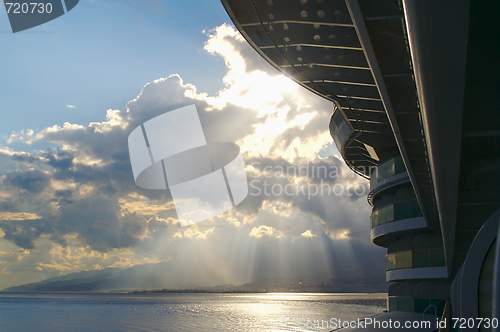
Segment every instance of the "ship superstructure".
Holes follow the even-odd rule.
[[[498,257],[496,242],[500,217],[500,112],[496,98],[500,91],[498,59],[500,55],[499,26],[497,22],[499,3],[491,1],[348,0],[221,0],[237,28],[254,49],[271,64],[301,85],[333,103],[333,112],[329,126],[330,133],[345,162],[354,172],[370,180],[368,202],[373,208],[370,217],[372,243],[387,249],[386,264],[386,280],[390,281],[388,307],[389,311],[428,312],[462,318],[492,317],[493,295],[500,292],[493,280],[494,265]]]

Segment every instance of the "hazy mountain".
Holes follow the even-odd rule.
[[[6,288],[2,291],[11,292],[52,291],[87,291],[91,292],[104,291],[109,291],[123,289],[137,289],[145,286],[149,284],[159,287],[165,286],[159,281],[162,279],[156,277],[165,264],[160,263],[153,266],[143,265],[147,273],[142,273],[136,266],[129,268],[110,268],[99,270],[87,271],[68,274],[64,276],[51,278],[39,282]]]
[[[177,262],[168,261],[155,264],[150,264],[138,265],[127,268],[109,268],[68,274],[64,276],[51,278],[39,282],[6,288],[2,291],[10,292],[43,291],[83,291],[92,292],[126,290],[154,289],[173,288],[187,288],[197,285],[201,287],[211,286],[223,283],[221,278],[213,273],[213,270],[206,265],[199,263],[194,267],[190,264],[181,264]]]
[[[278,278],[264,279],[237,286],[233,285],[224,285],[212,287],[206,280],[217,280],[216,276],[210,274],[210,269],[197,269],[197,273],[189,273],[189,271],[179,271],[172,261],[155,264],[139,265],[127,268],[112,268],[74,273],[59,277],[51,278],[35,283],[6,288],[3,292],[43,292],[52,291],[85,292],[126,291],[145,290],[154,290],[173,291],[178,290],[218,292],[347,292],[387,292],[387,287],[384,278],[362,277],[333,276],[325,274],[292,278]],[[184,277],[179,279],[179,275]]]

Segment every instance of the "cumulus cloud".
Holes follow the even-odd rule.
[[[324,261],[324,266],[334,266],[331,251],[335,241],[351,244],[360,250],[367,244],[369,207],[365,200],[368,182],[353,175],[337,156],[322,158],[318,154],[332,143],[327,128],[333,105],[303,89],[270,67],[243,39],[230,25],[223,25],[209,32],[205,50],[214,56],[223,56],[228,69],[224,81],[226,88],[213,95],[197,91],[195,86],[185,82],[176,74],[156,80],[146,85],[135,99],[129,101],[125,110],[106,110],[106,120],[85,125],[66,123],[49,127],[40,131],[26,130],[12,134],[7,141],[29,144],[47,142],[59,146],[38,152],[15,151],[7,147],[0,147],[0,163],[6,166],[0,177],[0,228],[4,241],[0,243],[9,262],[2,268],[9,273],[23,270],[11,262],[26,262],[25,269],[33,272],[33,278],[52,276],[58,273],[113,266],[130,266],[138,263],[185,259],[198,256],[224,276],[227,282],[240,283],[250,276],[257,278],[267,276],[276,264],[271,262],[283,255],[279,272],[298,273],[308,268],[315,272],[325,272],[308,260],[308,255],[315,255]],[[233,142],[240,146],[246,163],[249,183],[249,195],[237,208],[186,229],[180,228],[172,199],[168,190],[144,190],[135,185],[129,160],[127,138],[131,131],[146,121],[163,113],[191,104],[196,104],[207,140]]]
[[[318,236],[314,234],[313,234],[311,230],[307,230],[300,235],[303,237],[309,238],[316,237]]]
[[[262,226],[252,228],[252,229],[249,235],[252,237],[259,238],[266,236],[278,238],[284,237],[283,232],[277,230],[272,227],[263,225],[260,225]]]

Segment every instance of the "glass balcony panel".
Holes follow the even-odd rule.
[[[428,307],[431,303],[431,299],[415,298],[414,301],[414,311],[423,313]],[[434,309],[432,309],[432,314],[434,314]],[[427,313],[429,313],[428,311]]]
[[[387,255],[386,260],[387,264],[386,265],[387,271],[398,269],[416,268],[435,267],[445,266],[444,252],[443,248],[432,248],[428,249],[411,250],[393,253]]]
[[[406,169],[404,163],[402,159],[402,157],[396,157],[395,159],[394,157],[395,169],[394,174],[398,174],[406,171]]]
[[[330,123],[330,132],[332,137],[334,137],[337,130],[339,126],[344,119],[342,113],[339,111],[335,111],[335,112],[332,117],[332,119]]]
[[[395,159],[391,159],[391,160],[387,162],[387,168],[388,166],[387,173],[387,178],[392,176],[396,174],[395,169]]]
[[[379,209],[379,220],[378,225],[386,223],[394,220],[393,204],[386,206]]]
[[[391,222],[395,220],[394,215],[394,205],[390,204],[392,205],[390,205],[386,207],[385,216],[385,222]]]
[[[413,201],[409,201],[409,208],[410,218],[420,217],[423,215],[417,200],[411,200]]]
[[[413,299],[409,297],[398,297],[397,300],[397,307],[398,307],[397,311],[407,311],[412,312],[414,307],[413,303]]]
[[[391,311],[397,311],[397,298],[393,297],[389,297],[388,300],[388,310]]]
[[[412,255],[412,251],[406,251],[404,252],[403,253],[403,268],[412,268],[413,266]]]
[[[388,167],[386,163],[382,163],[384,164],[379,165],[378,170],[378,182],[385,180],[385,179],[387,176],[388,171]]]
[[[384,176],[384,180],[388,178],[393,175],[392,169],[393,167],[393,160],[391,160],[386,163],[385,162]]]
[[[331,119],[330,124],[330,133],[339,151],[342,151],[342,147],[347,138],[351,133],[352,131],[346,120],[345,120],[343,115],[340,110],[336,110]]]
[[[372,228],[385,223],[390,222],[411,218],[419,217],[422,216],[418,203],[415,199],[411,201],[401,202],[384,206],[379,208],[373,212],[372,211],[371,218]]]
[[[434,249],[429,249],[430,262],[430,266],[433,267],[441,266],[445,266],[445,259],[444,252],[443,248],[432,248]]]
[[[386,223],[388,219],[388,211],[387,209],[383,209],[382,212],[382,217],[379,221],[379,225],[382,224]]]
[[[339,143],[339,145],[342,145],[346,140],[352,131],[346,121],[341,121],[343,122],[339,125],[334,137],[335,137],[335,141]]]
[[[388,271],[396,269],[396,257],[394,253],[390,254],[389,253],[386,257],[386,270]]]
[[[414,267],[416,268],[425,267],[429,267],[429,254],[428,250],[414,250],[413,253],[413,257]]]
[[[409,202],[400,202],[402,203],[398,203],[394,204],[394,220],[398,220],[407,219],[409,216],[410,215],[409,210]]]
[[[374,211],[371,215],[371,224],[372,228],[377,227],[375,226],[379,225],[379,217],[378,219],[379,215],[379,211],[377,210],[378,211]]]
[[[396,255],[396,269],[400,269],[404,268],[404,252],[397,252]]]
[[[402,297],[397,297],[399,298],[396,298],[397,307],[397,311],[406,311],[404,310],[405,308],[405,301],[406,299]]]
[[[426,313],[434,315],[435,313],[434,308],[428,309],[429,305],[433,305],[437,308],[436,313],[438,317],[442,316],[447,299],[443,298],[418,298],[399,296],[390,296],[388,300],[389,306],[389,311],[403,311],[418,312],[422,313],[426,310]]]
[[[436,306],[437,311],[438,315],[442,315],[443,312],[446,304],[447,299],[431,299],[431,304],[435,306]]]
[[[385,223],[385,211],[386,211],[383,207],[378,210],[379,214],[378,226],[379,225]]]
[[[382,181],[390,177],[395,175],[406,171],[403,161],[401,156],[398,156],[383,163],[378,166],[376,170],[372,174],[370,180],[370,184],[373,188],[377,183]]]
[[[407,298],[407,301],[405,303],[405,311],[413,312],[414,310],[414,302],[412,298]]]

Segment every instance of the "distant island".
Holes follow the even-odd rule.
[[[267,293],[271,292],[284,293],[381,293],[387,292],[387,286],[383,284],[384,280],[381,280],[381,285],[373,285],[373,280],[366,280],[366,278],[352,278],[346,279],[330,278],[325,274],[314,276],[305,276],[298,278],[282,278],[264,279],[241,285],[224,285],[212,287],[193,288],[183,289],[149,289],[132,291],[128,293],[142,294],[155,293]]]

